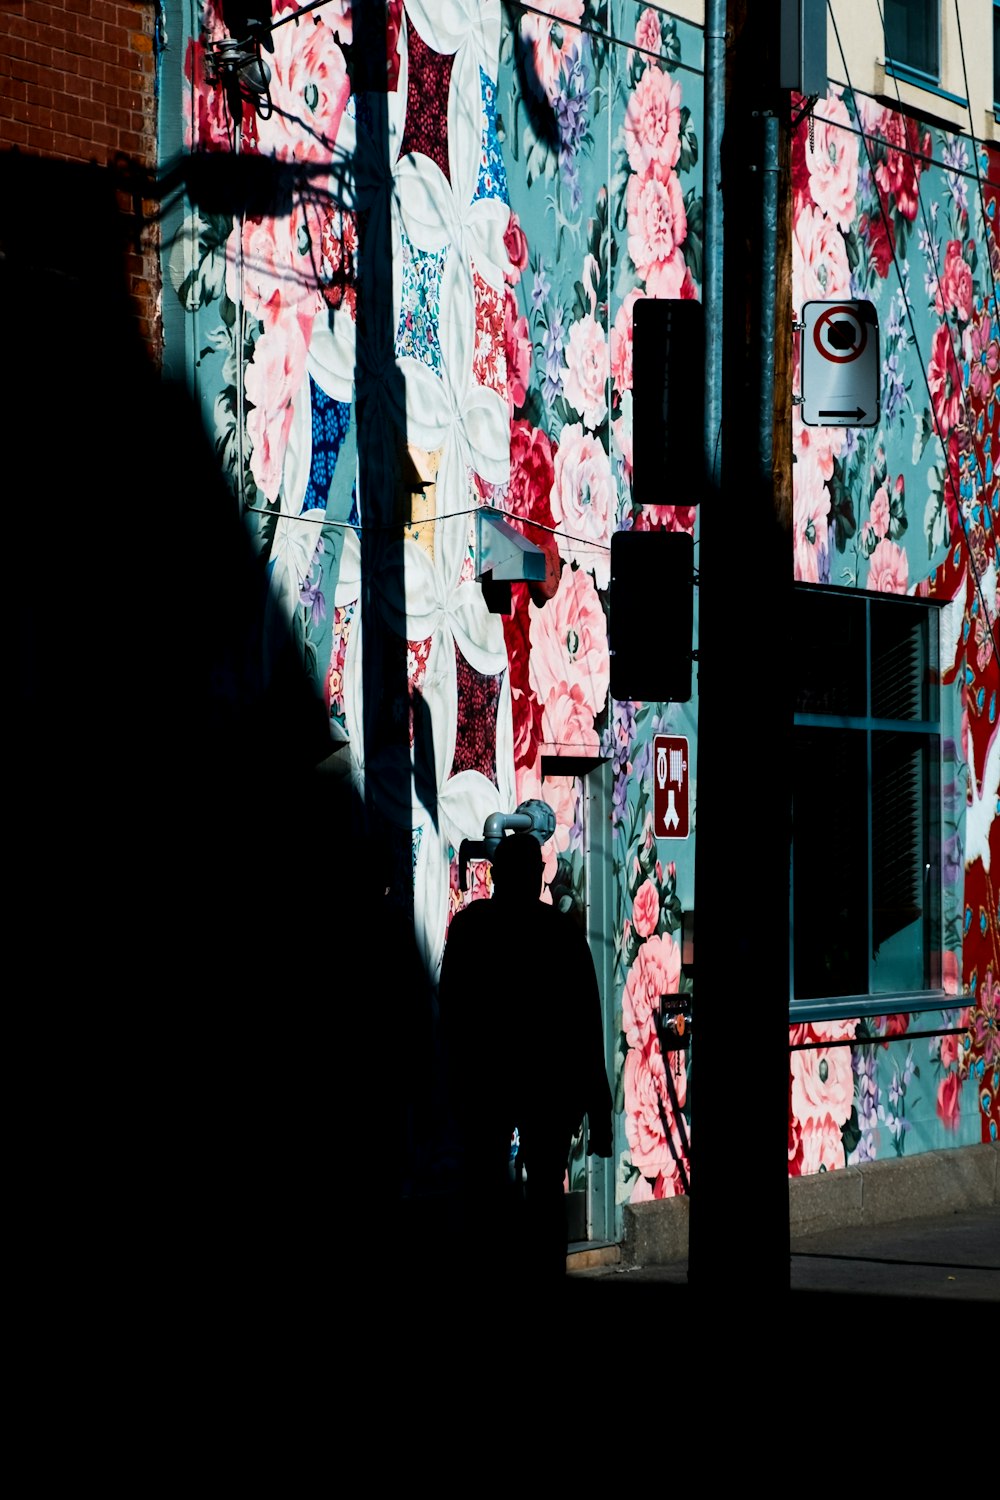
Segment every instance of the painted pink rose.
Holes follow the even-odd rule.
[[[579,799],[579,783],[575,777],[545,775],[539,795],[549,804],[555,816],[556,828],[550,840],[555,854],[566,852],[572,841],[572,832],[576,825]]]
[[[352,319],[356,321],[356,292],[359,246],[357,217],[354,213],[337,208],[332,210],[324,219],[321,234],[319,280],[322,294],[326,302],[335,310],[343,305]]]
[[[794,1117],[800,1125],[820,1121],[829,1116],[839,1129],[850,1117],[854,1098],[854,1078],[850,1047],[826,1047],[821,1045],[793,1050],[790,1055],[791,1091],[791,1106]]]
[[[660,915],[660,899],[656,885],[652,879],[647,878],[638,889],[633,900],[633,912],[632,921],[635,932],[642,938],[650,938],[656,931]]]
[[[819,582],[820,554],[827,544],[828,518],[830,511],[830,494],[823,481],[817,465],[796,465],[793,508],[793,551],[795,580],[801,582]]]
[[[542,709],[541,741],[548,753],[571,755],[596,755],[599,751],[599,737],[594,728],[594,715],[579,684],[570,685],[563,683],[552,689]]]
[[[850,270],[844,238],[835,224],[817,209],[806,206],[795,218],[793,236],[793,272],[792,277],[793,305],[799,317],[806,302],[832,300],[850,295]]]
[[[928,366],[928,386],[935,416],[941,436],[945,437],[962,420],[962,389],[961,378],[955,354],[952,331],[947,323],[940,323],[933,337],[930,360]]]
[[[584,569],[593,570],[598,588],[607,589],[610,579],[610,537],[616,497],[615,485],[607,454],[600,442],[579,424],[569,424],[563,427],[555,460],[551,505],[554,522],[569,535],[558,538],[563,557],[577,561]]]
[[[682,1196],[686,1191],[678,1162],[672,1159],[668,1169],[660,1171],[653,1186],[653,1200],[659,1200]]]
[[[664,1065],[658,1046],[654,1043],[649,1049],[631,1049],[626,1056],[623,1072],[625,1129],[633,1166],[644,1176],[655,1179],[661,1173],[669,1174],[673,1169],[674,1156],[664,1130],[660,1104],[672,1130],[675,1150],[681,1154],[682,1143],[674,1122],[673,1104],[666,1084]],[[679,1069],[672,1079],[679,1106],[683,1106],[686,1096],[686,1059],[684,1053],[678,1053]]]
[[[881,486],[877,491],[872,501],[870,517],[872,528],[878,538],[883,538],[887,535],[890,519],[890,508],[889,497],[885,486]]]
[[[971,320],[973,308],[973,287],[971,267],[963,256],[963,243],[958,240],[949,240],[946,247],[945,261],[935,296],[935,308],[939,315],[953,314],[964,324]]]
[[[668,933],[650,936],[640,947],[627,976],[623,997],[623,1027],[629,1047],[647,1048],[655,1037],[655,1020],[662,996],[678,992],[681,969],[681,954],[679,946]]]
[[[329,161],[351,91],[345,59],[333,24],[349,25],[349,6],[346,17],[323,10],[312,14],[304,25],[279,25],[272,30],[273,54],[264,57],[271,72],[269,88],[273,111],[267,119],[258,118],[260,152],[284,160]],[[294,6],[277,7],[276,20],[284,11],[295,10]]]
[[[866,586],[869,591],[899,594],[906,594],[908,584],[908,562],[906,552],[895,543],[887,539],[883,539],[876,545],[869,562],[869,570]]]
[[[654,64],[646,67],[628,103],[623,124],[623,133],[630,167],[634,173],[644,176],[655,166],[667,173],[676,166],[680,153],[681,86],[679,82]]]
[[[635,36],[635,46],[647,52],[659,53],[661,46],[661,26],[659,12],[651,7],[647,7],[640,16],[636,25]]]
[[[841,1169],[846,1166],[846,1157],[841,1128],[834,1119],[828,1115],[821,1118],[807,1121],[803,1124],[800,1137],[799,1174],[804,1176]]]
[[[608,370],[608,346],[604,331],[591,312],[572,324],[564,351],[563,392],[570,406],[581,415],[585,426],[592,429],[599,427],[607,414],[606,393]]]
[[[623,471],[626,481],[630,484],[632,479],[633,463],[633,447],[631,393],[628,392],[623,403],[623,416],[612,421],[611,428],[615,449],[622,461]]]
[[[859,152],[858,140],[850,115],[840,97],[829,97],[817,102],[809,130],[805,132],[805,154],[810,194],[816,207],[823,211],[844,231],[849,230],[855,217],[855,203],[857,192]]]
[[[641,289],[632,289],[619,307],[610,335],[610,349],[611,371],[614,388],[619,397],[632,389],[633,375],[633,311],[636,301],[644,299],[644,294]]]
[[[218,41],[228,35],[224,22],[211,0],[206,0],[202,12],[200,37],[190,39],[186,50],[184,72],[189,87],[183,90],[185,129],[184,138],[186,147],[190,152],[210,150],[232,151],[231,134],[232,128],[224,89],[208,81],[206,66],[206,43]]]
[[[941,956],[942,986],[946,994],[957,995],[960,990],[960,973],[958,956],[951,950],[945,950]]]
[[[518,314],[516,300],[508,288],[504,302],[504,345],[506,357],[508,411],[511,418],[517,409],[524,405],[531,368],[532,345],[526,317]]]
[[[693,533],[696,517],[696,508],[691,506],[645,505],[634,518],[633,527],[634,531],[664,531]]]
[[[826,482],[833,476],[835,459],[842,453],[846,440],[846,430],[842,428],[806,426],[796,412],[793,422],[793,451],[796,457],[796,474],[800,473],[805,466],[812,466],[822,482]]]
[[[528,242],[517,214],[511,212],[503,237],[504,245],[509,264],[504,270],[505,279],[513,285],[517,283],[528,264]]]
[[[591,575],[581,569],[564,567],[556,594],[541,609],[533,604],[529,608],[530,626],[529,682],[539,701],[545,703],[551,692],[562,683],[578,684],[594,718],[602,711],[606,703],[610,673],[608,647],[607,620]]]
[[[957,1131],[960,1123],[960,1109],[962,1082],[958,1072],[950,1072],[941,1079],[938,1085],[936,1097],[936,1112],[944,1127],[952,1132]]]
[[[248,219],[243,226],[243,257],[240,265],[234,231],[227,246],[226,267],[227,294],[238,307],[241,301],[251,315],[258,318],[269,333],[297,320],[303,338],[308,342],[315,316],[325,306],[319,283],[323,225],[317,205],[299,203],[289,214],[276,218]]]
[[[293,401],[304,379],[307,349],[296,325],[292,323],[290,329],[262,334],[255,346],[252,359],[246,370],[245,391],[252,408],[247,415],[247,431],[252,447],[250,466],[256,484],[270,502],[277,499],[281,483],[285,455],[294,412]]]
[[[956,1036],[943,1036],[940,1042],[940,1061],[943,1068],[947,1070],[952,1068],[957,1064],[959,1057],[958,1042]]]
[[[672,170],[655,166],[646,175],[629,177],[626,193],[628,252],[640,278],[646,281],[648,294],[653,297],[680,298],[685,280],[686,266],[681,248],[687,236],[687,220],[680,183]]]
[[[520,23],[522,36],[532,47],[535,74],[550,102],[555,104],[559,91],[559,79],[564,59],[580,43],[580,33],[577,25],[583,13],[584,0],[547,0],[545,15],[530,13],[523,14]]]
[[[634,1179],[629,1196],[629,1203],[634,1204],[653,1201],[653,1184],[651,1180],[641,1174]]]

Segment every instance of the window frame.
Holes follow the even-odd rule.
[[[856,613],[844,618],[854,630],[861,610],[864,617],[864,712],[858,712],[856,702],[847,713],[800,707],[800,683],[796,681],[793,714],[793,747],[799,731],[834,730],[863,739],[868,774],[863,822],[868,881],[863,896],[868,930],[853,961],[866,970],[867,988],[851,994],[840,993],[797,995],[796,942],[803,929],[802,900],[796,921],[796,833],[794,795],[799,773],[796,748],[793,748],[793,823],[789,893],[789,1007],[791,1020],[825,1019],[937,1008],[946,1001],[941,974],[943,939],[942,857],[945,826],[942,791],[945,742],[945,704],[941,681],[939,608],[936,600],[884,595],[819,585],[796,584],[796,596],[821,594],[828,602],[839,598]],[[870,771],[874,738],[887,733],[918,737],[921,742],[922,805],[918,817],[926,891],[920,912],[921,932],[920,955],[925,982],[919,989],[876,988],[878,950],[873,951],[876,906],[873,897],[873,789]],[[920,717],[884,718],[872,712],[873,649],[872,612],[888,607],[920,610],[925,620],[925,698]],[[807,634],[796,625],[796,639],[806,640]]]
[[[924,88],[940,89],[942,74],[942,17],[940,0],[919,0],[926,8],[934,7],[933,28],[935,35],[934,71],[929,71],[902,56],[895,55],[889,44],[889,24],[890,0],[884,0],[883,25],[883,38],[886,74],[902,81]],[[912,11],[915,7],[914,0],[906,7]]]

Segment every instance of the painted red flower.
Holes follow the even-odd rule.
[[[858,230],[867,247],[870,264],[874,266],[880,278],[885,279],[892,264],[895,247],[895,230],[890,216],[880,213],[869,215],[865,213],[859,219]]]
[[[882,193],[894,199],[896,211],[910,222],[915,220],[919,204],[919,179],[930,158],[932,140],[928,131],[920,138],[918,122],[912,117],[886,110],[877,125],[875,133],[883,136],[885,144],[885,155],[876,168],[876,181]]]
[[[510,615],[503,616],[504,634],[509,663],[515,764],[516,769],[533,765],[537,757],[541,734],[541,707],[531,690],[528,674],[530,648],[529,641],[529,598],[527,585],[515,582],[512,586],[512,607]]]
[[[934,334],[928,370],[928,386],[939,431],[942,438],[946,438],[953,428],[962,420],[962,382],[954,350],[952,330],[947,323],[941,323]]]

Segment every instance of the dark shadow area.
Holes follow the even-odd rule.
[[[119,210],[113,171],[9,154],[0,159],[0,287],[5,314],[6,657],[14,691],[9,719],[8,968],[32,980],[18,1013],[25,1135],[48,1203],[77,1247],[72,1275],[111,1232],[119,1275],[148,1274],[150,1248],[169,1255],[176,1273],[159,1292],[168,1301],[195,1285],[208,1298],[242,1295],[269,1262],[314,1266],[329,1255],[331,1141],[360,1117],[360,1082],[355,1065],[334,1062],[343,1045],[352,966],[324,944],[338,922],[330,876],[354,858],[359,813],[349,780],[316,769],[332,750],[324,710],[290,649],[265,684],[259,666],[265,578],[188,393],[163,382],[147,356],[126,289],[131,223]]]

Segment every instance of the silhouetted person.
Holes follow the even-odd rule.
[[[540,843],[529,831],[504,837],[493,859],[493,898],[474,902],[452,918],[441,971],[440,1007],[462,1158],[467,1238],[463,1251],[466,1269],[534,1286],[556,1285],[565,1279],[567,1224],[564,1184],[572,1142],[586,1115],[589,1129],[588,1154],[612,1155],[612,1102],[606,1069],[599,989],[589,945],[573,918],[541,900],[543,861]],[[520,1139],[516,1165],[510,1151],[515,1128]]]

